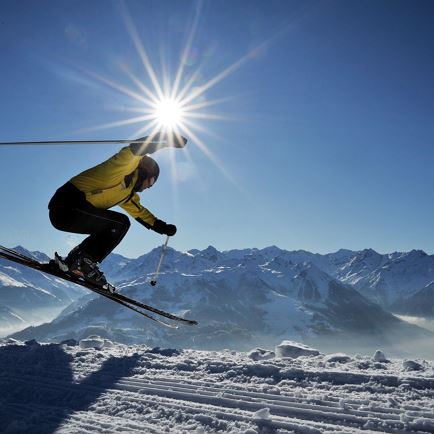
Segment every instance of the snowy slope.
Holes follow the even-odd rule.
[[[0,431],[11,433],[120,433],[238,433],[242,434],[277,433],[283,434],[296,433],[308,434],[369,432],[374,433],[428,433],[434,431],[434,377],[433,364],[422,360],[389,360],[379,352],[374,358],[341,354],[321,354],[291,358],[276,358],[274,353],[257,350],[246,353],[231,351],[213,352],[155,348],[114,344],[95,335],[77,345],[71,341],[70,346],[56,344],[42,345],[36,342],[3,342],[0,346],[0,390]],[[291,344],[290,352],[285,344],[283,355],[294,355],[297,345]]]
[[[335,272],[335,276],[343,282],[351,284],[364,295],[386,307],[390,307],[396,303],[412,295],[426,285],[434,280],[434,256],[419,250],[414,250],[410,252],[381,255],[369,249],[357,253],[349,262]]]
[[[401,301],[395,303],[392,307],[396,312],[400,312],[406,314],[410,313],[416,315],[428,318],[434,318],[434,282],[432,282],[427,285],[412,295],[405,298],[403,302]]]
[[[5,306],[0,305],[0,323],[8,324],[10,327],[19,326],[25,324],[25,322],[23,318],[22,318],[12,310]]]
[[[65,306],[85,293],[84,289],[63,280],[29,268],[13,262],[0,258],[0,285],[2,288],[2,300],[17,307],[25,307],[30,304],[34,306],[41,306],[48,307],[54,305],[61,305]],[[28,251],[19,245],[13,249],[40,262],[47,262],[51,259],[42,252],[32,252]]]
[[[62,280],[0,258],[0,303],[8,309],[12,311],[16,314],[26,323],[52,319],[65,307],[73,301],[85,293],[83,289]],[[42,262],[49,262],[49,257],[40,252],[31,252],[19,246],[14,248],[18,252]],[[0,317],[0,329],[11,325],[9,321],[4,317]]]

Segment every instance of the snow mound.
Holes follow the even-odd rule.
[[[419,371],[424,370],[424,367],[419,363],[415,361],[411,360],[404,360],[402,364],[405,370],[410,371]]]
[[[388,360],[383,352],[379,350],[377,350],[374,355],[373,358],[374,361],[377,362],[388,362]]]
[[[112,348],[116,345],[113,342],[108,339],[104,339],[104,349],[108,348]]]
[[[147,351],[153,354],[158,354],[165,357],[169,357],[176,356],[180,355],[181,351],[176,349],[166,348],[155,347]]]
[[[341,353],[335,353],[333,354],[327,355],[324,359],[325,362],[330,363],[346,363],[351,361],[352,360],[351,357],[345,354]]]
[[[274,358],[276,354],[272,351],[266,350],[261,348],[257,348],[248,352],[247,356],[251,359],[255,361],[264,360],[269,360]]]
[[[271,419],[270,413],[270,409],[268,408],[264,408],[257,411],[253,414],[253,419],[260,420],[267,420]]]
[[[314,349],[303,344],[288,340],[284,340],[277,347],[276,345],[275,351],[276,357],[285,358],[297,358],[301,356],[316,356],[320,354],[319,350]]]
[[[88,337],[79,341],[79,344],[80,348],[85,349],[93,348],[96,349],[102,349],[105,345],[105,340],[99,336],[95,335],[92,335]]]

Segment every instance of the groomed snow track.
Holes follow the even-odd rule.
[[[426,374],[418,376],[397,371],[398,364],[386,375],[369,372],[344,372],[343,366],[323,367],[320,358],[301,360],[273,360],[253,362],[243,353],[185,351],[122,347],[116,346],[106,350],[84,349],[56,345],[40,346],[34,344],[26,346],[12,345],[0,352],[1,373],[0,384],[2,392],[0,432],[112,433],[125,432],[173,433],[180,432],[215,433],[219,432],[248,433],[335,433],[380,432],[401,433],[434,431],[434,412],[432,408],[434,378]],[[8,369],[6,362],[13,363]]]

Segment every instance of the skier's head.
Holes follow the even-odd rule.
[[[143,190],[151,187],[154,185],[158,178],[160,170],[158,165],[155,160],[148,156],[144,156],[141,160],[138,167],[139,173],[139,178],[138,178],[140,182],[139,191],[143,191]]]

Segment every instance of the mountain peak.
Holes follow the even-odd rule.
[[[12,248],[12,249],[20,253],[27,254],[27,255],[31,253],[30,251],[26,249],[22,246],[20,245],[18,245]]]
[[[365,248],[367,249],[363,249],[360,253],[362,253],[365,257],[376,256],[381,256],[380,254],[371,248]]]
[[[196,249],[191,249],[186,252],[186,253],[190,255],[194,256],[200,253],[200,250]]]
[[[20,245],[17,246],[12,248],[14,250],[19,253],[42,262],[47,262],[50,258],[45,254],[41,252],[37,251],[30,251]]]
[[[278,247],[274,245],[263,248],[263,249],[260,250],[261,253],[265,255],[275,257],[279,255],[284,251]]]
[[[216,248],[210,245],[207,248],[202,251],[202,253],[211,254],[220,253]]]
[[[422,250],[418,249],[413,249],[407,254],[410,256],[419,257],[423,257],[428,256],[426,252]]]
[[[215,261],[217,260],[220,254],[220,253],[217,249],[210,245],[207,248],[200,252],[200,256],[210,260]]]
[[[331,256],[346,257],[351,255],[355,255],[356,252],[352,250],[342,248],[337,251],[336,252],[327,254],[326,256]]]

